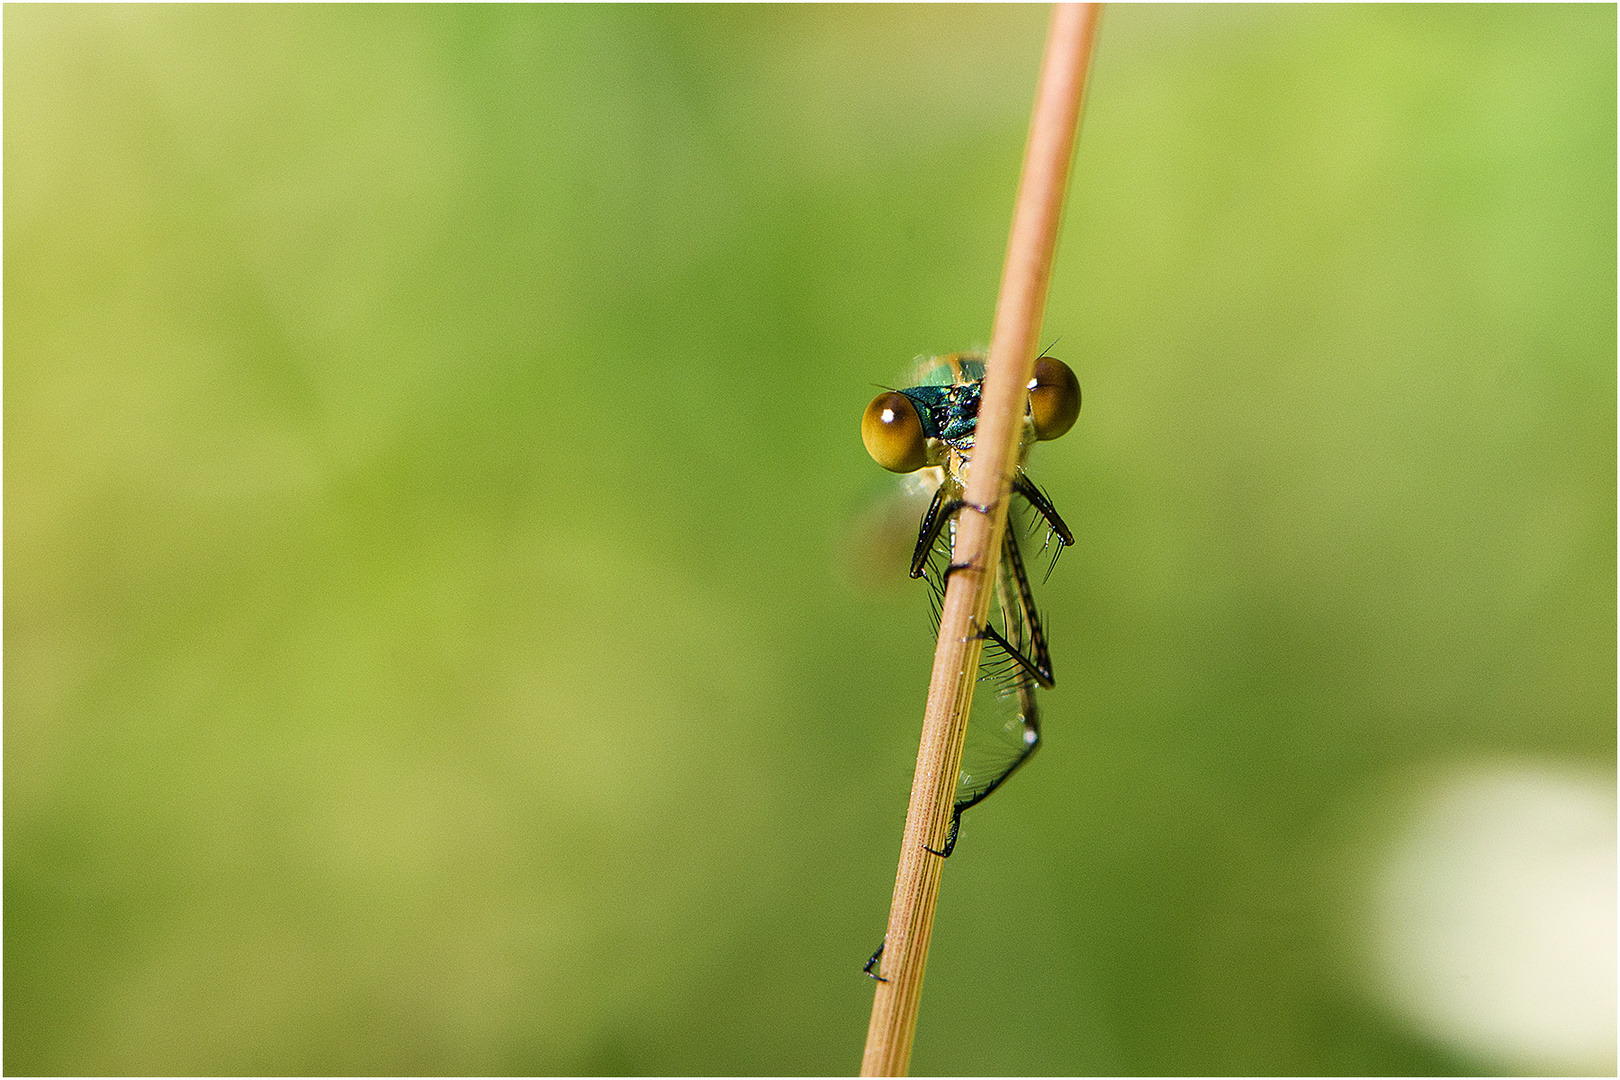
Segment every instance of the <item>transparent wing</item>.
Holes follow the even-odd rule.
[[[1007,780],[1038,748],[1041,728],[1036,689],[1051,682],[1051,661],[1019,549],[1018,530],[1009,527],[997,576],[996,598],[992,601],[989,624],[983,628],[985,647],[955,800],[957,814],[984,800]]]
[[[1031,527],[1024,518],[1034,516],[1038,526],[1043,514],[1027,515],[1015,500],[1015,510],[1006,532],[988,624],[983,629],[985,646],[955,798],[957,815],[986,798],[1011,776],[1039,747],[1040,721],[1036,690],[1053,682],[1050,654],[1022,555],[1024,539]],[[947,572],[951,564],[957,524],[953,518],[940,530],[923,565],[923,575],[930,585],[931,607],[936,631]],[[954,843],[954,828],[948,846]]]
[[[873,490],[845,519],[837,537],[836,561],[839,573],[847,582],[864,590],[885,591],[910,582],[906,571],[917,541],[919,520],[929,506],[937,481],[931,486],[923,476],[910,474]]]

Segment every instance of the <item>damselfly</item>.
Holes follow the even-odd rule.
[[[1072,371],[1059,360],[1044,355],[1036,360],[1011,491],[1013,495],[989,619],[978,631],[987,648],[980,678],[993,682],[1003,715],[992,719],[975,709],[954,799],[953,814],[942,849],[931,853],[948,858],[955,848],[963,813],[986,799],[1035,753],[1041,739],[1036,690],[1054,685],[1051,655],[1021,549],[1044,524],[1042,551],[1052,550],[1047,576],[1074,537],[1045,494],[1028,479],[1024,466],[1033,443],[1058,438],[1073,426],[1081,406],[1080,388]],[[862,417],[862,439],[877,464],[933,491],[922,519],[910,565],[910,577],[926,579],[936,626],[949,575],[966,568],[954,558],[957,518],[964,509],[985,510],[965,502],[966,475],[970,467],[984,372],[983,357],[953,353],[923,363],[914,386],[877,395]],[[873,968],[883,951],[881,944],[864,969],[879,980]]]

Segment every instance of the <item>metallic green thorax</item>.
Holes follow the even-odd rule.
[[[925,384],[900,390],[916,406],[925,436],[943,441],[959,450],[971,450],[979,410],[984,364],[981,359],[953,356],[939,359],[934,367],[922,374]]]

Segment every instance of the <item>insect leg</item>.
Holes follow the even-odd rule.
[[[1013,641],[987,624],[979,629],[980,636],[999,647],[1006,656],[1044,688],[1055,685],[1048,645],[1015,536],[1010,532],[1004,536],[1003,556],[998,583],[998,593],[1005,626]],[[1033,658],[1025,654],[1026,641]]]
[[[1002,772],[983,788],[957,802],[953,815],[953,826],[948,836],[945,850],[936,854],[948,855],[953,847],[960,818],[965,811],[981,803],[1003,784],[1036,752],[1040,745],[1039,718],[1038,708],[1035,702],[1035,687],[1032,679],[1020,678],[1018,684],[1019,707],[1023,725],[1023,747]]]
[[[947,477],[936,491],[929,507],[922,520],[909,572],[912,578],[922,577],[935,544],[949,519],[962,505],[960,498],[960,486]]]
[[[1073,534],[1056,510],[1051,502],[1020,470],[1015,474],[1012,486],[1012,491],[1023,497],[1045,521],[1062,546],[1068,546],[1074,543]]]
[[[874,967],[883,953],[886,942],[882,942],[863,967],[863,972],[872,978],[879,982],[886,982],[889,980],[873,971]]]
[[[972,803],[958,803],[953,809],[952,818],[942,850],[937,850],[925,846],[925,850],[943,858],[949,858],[954,849],[958,835],[962,812]]]

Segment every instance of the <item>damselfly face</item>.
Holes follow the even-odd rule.
[[[954,816],[942,855],[953,851],[962,812],[986,798],[1032,755],[1039,743],[1039,717],[1034,691],[1054,684],[1050,652],[1020,549],[1042,525],[1046,526],[1041,550],[1052,550],[1051,571],[1061,550],[1074,539],[1048,498],[1025,476],[1024,464],[1033,443],[1062,436],[1075,423],[1080,407],[1080,388],[1070,368],[1054,358],[1043,356],[1036,361],[1012,491],[1014,499],[999,567],[989,625],[979,628],[987,647],[981,676],[995,681],[1005,717],[986,724],[986,714],[976,711],[956,792]],[[956,526],[971,462],[984,370],[983,357],[955,353],[928,361],[920,368],[917,385],[880,394],[867,408],[862,425],[863,442],[878,464],[932,490],[932,499],[921,521],[910,567],[910,576],[928,580],[936,623],[954,552]]]
[[[919,370],[918,385],[881,394],[869,405],[863,418],[862,436],[870,455],[883,467],[897,473],[908,473],[936,465],[960,482],[964,481],[974,441],[984,370],[983,357],[955,353],[924,362]],[[1070,430],[1078,415],[1081,400],[1079,386],[1070,368],[1054,358],[1043,356],[1036,361],[1020,452],[1020,467],[1034,441],[1055,439]]]

